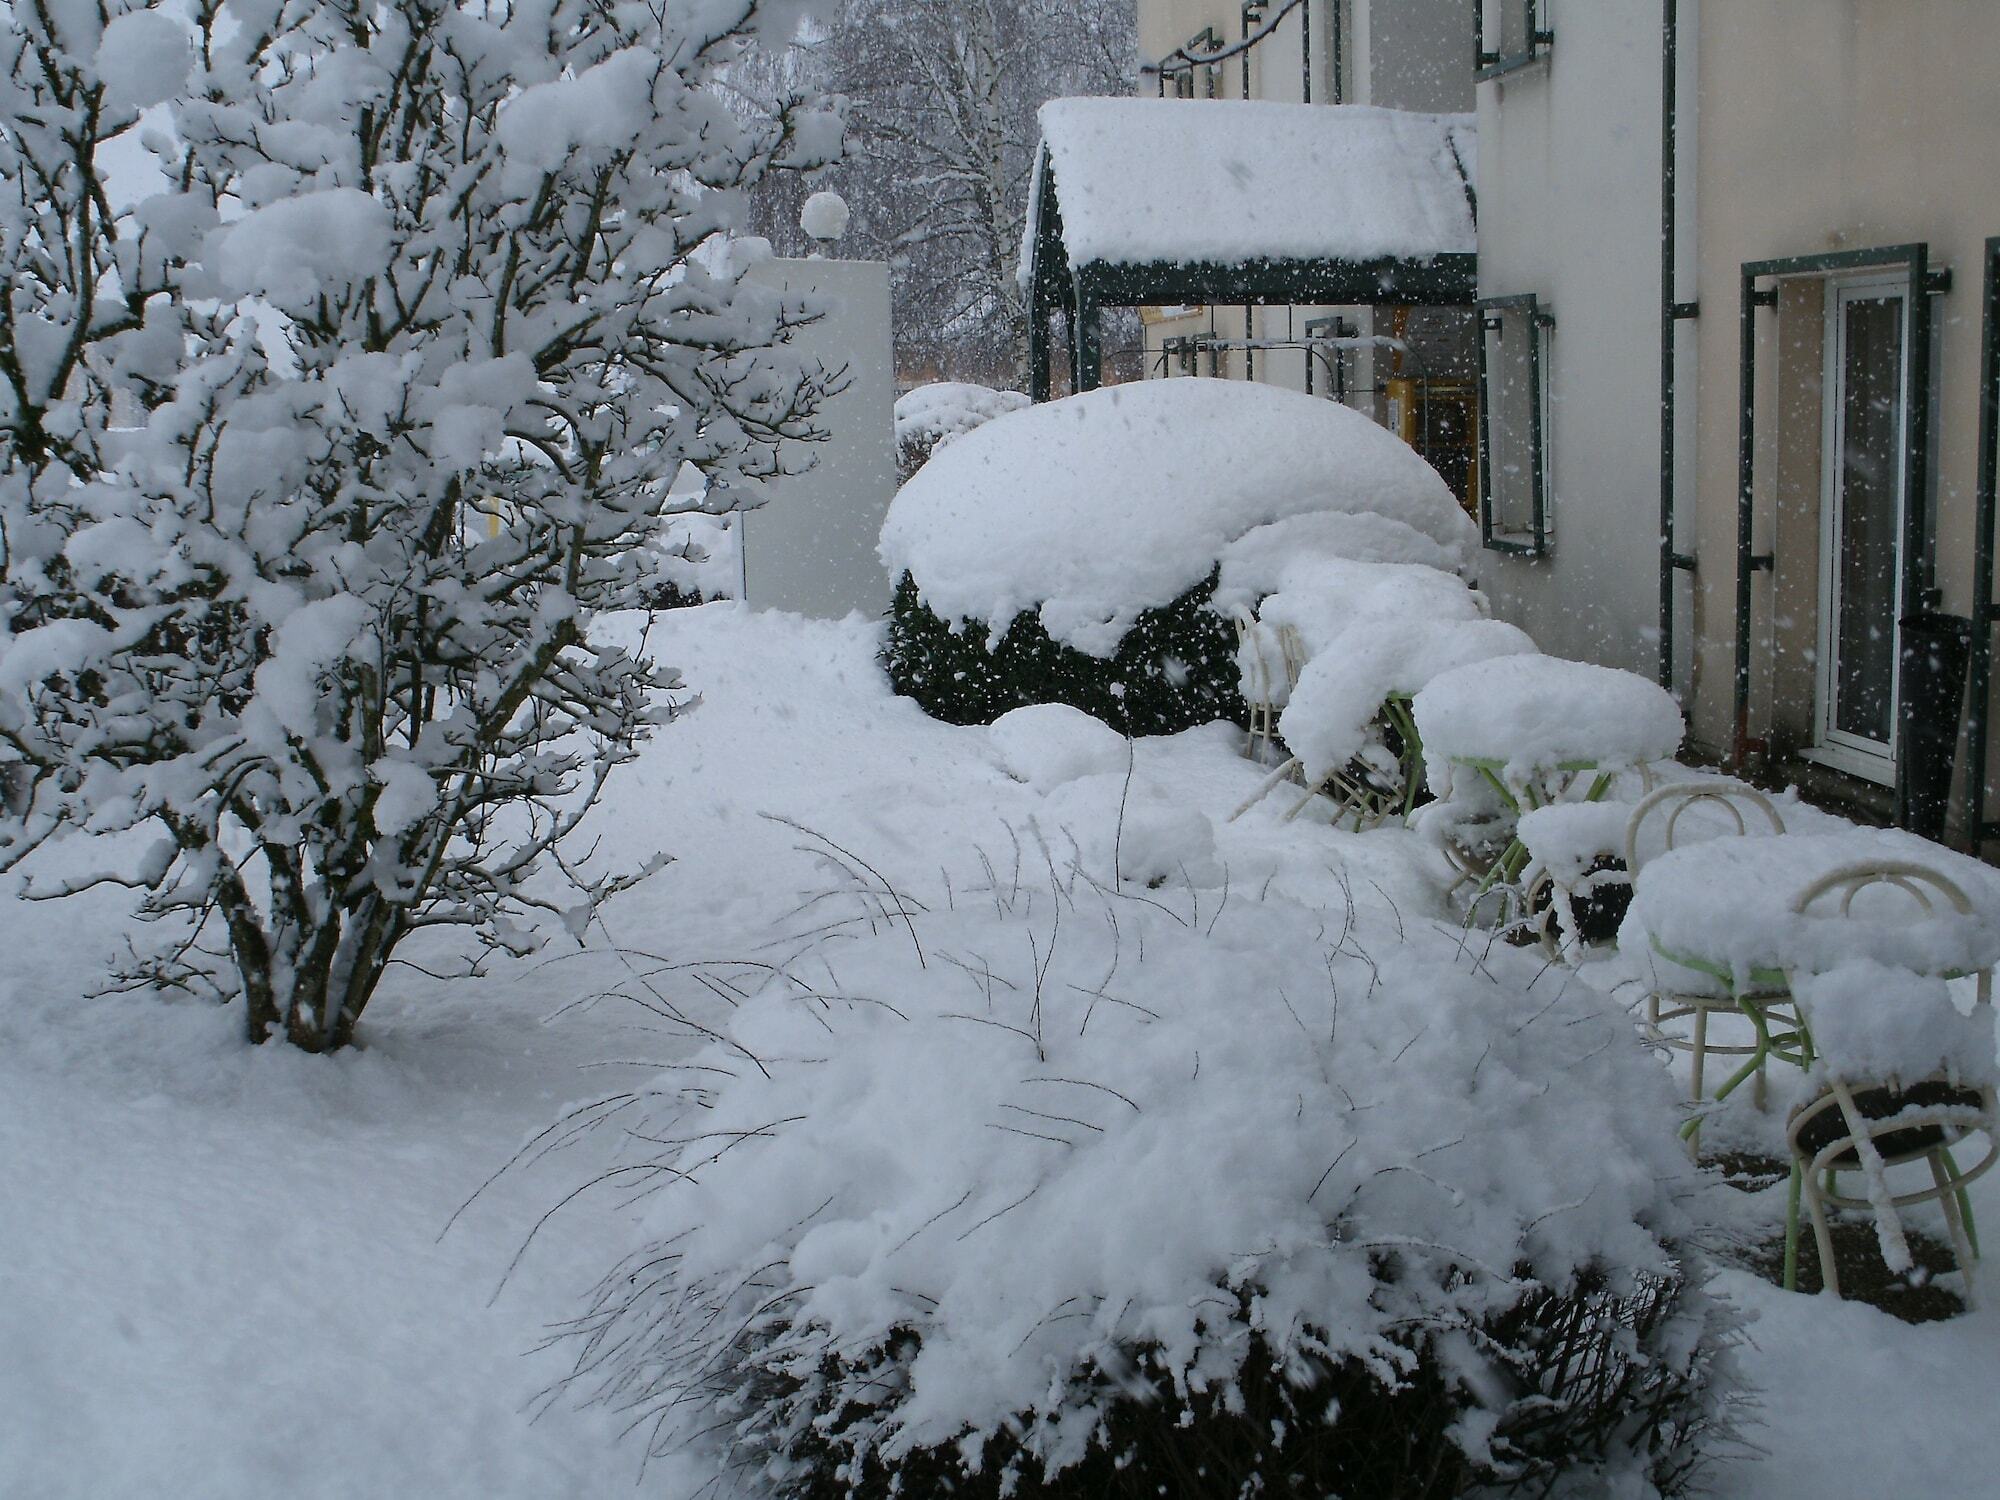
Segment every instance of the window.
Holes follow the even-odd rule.
[[[1815,758],[1883,784],[1893,784],[1897,676],[1897,622],[1903,607],[1901,553],[1905,528],[1904,455],[1909,442],[1905,366],[1909,351],[1906,325],[1907,279],[1893,274],[1831,284],[1826,300],[1822,526]]]
[[[1497,77],[1531,65],[1545,55],[1553,43],[1554,35],[1548,24],[1548,7],[1552,0],[1475,0],[1476,50],[1477,77],[1482,80]]]
[[[1493,550],[1539,557],[1549,548],[1550,536],[1545,440],[1547,427],[1546,340],[1555,323],[1533,294],[1484,299],[1477,303],[1481,327],[1479,351],[1479,449],[1478,484],[1482,541]]]

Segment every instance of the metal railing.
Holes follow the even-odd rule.
[[[1171,89],[1178,97],[1194,97],[1195,80],[1200,70],[1218,68],[1230,61],[1241,59],[1241,96],[1251,98],[1251,53],[1275,33],[1296,12],[1300,20],[1301,100],[1309,104],[1313,99],[1313,45],[1311,0],[1241,0],[1241,38],[1226,43],[1211,25],[1156,62],[1143,65],[1141,72],[1156,76],[1160,97],[1166,97]],[[1341,35],[1338,0],[1333,0],[1330,10],[1333,35],[1331,102],[1341,103]],[[1209,74],[1208,97],[1214,97],[1214,73]]]

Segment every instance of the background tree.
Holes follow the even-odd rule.
[[[131,977],[240,994],[252,1041],[280,1033],[312,1051],[346,1044],[399,944],[420,928],[452,924],[509,950],[530,946],[538,908],[576,928],[636,874],[583,876],[563,848],[613,770],[673,708],[673,674],[592,634],[596,614],[641,604],[656,582],[667,488],[684,461],[707,474],[711,507],[729,508],[778,469],[780,438],[808,439],[826,377],[776,346],[810,309],[746,289],[725,243],[749,188],[777,169],[820,165],[838,150],[838,121],[793,99],[724,101],[712,77],[759,43],[783,43],[805,8],[793,0],[548,0],[532,8],[494,0],[198,0],[188,20],[143,7],[107,19],[94,0],[12,0],[0,74],[0,747],[29,783],[0,828],[0,870],[53,841],[112,836],[101,870],[65,856],[43,896],[110,880],[143,889],[142,915],[167,920]],[[146,135],[161,190],[129,203],[109,169],[151,106]]]
[[[1034,114],[1047,99],[1068,94],[1128,94],[1137,75],[1133,7],[1121,0],[844,0],[832,25],[813,34],[789,67],[850,99],[848,153],[828,176],[855,212],[842,252],[889,259],[894,273],[899,371],[910,378],[929,373],[1014,386],[1025,380],[1028,311],[1016,278],[1037,131]],[[796,230],[801,185],[787,181],[759,191],[758,229],[790,254],[806,249]]]

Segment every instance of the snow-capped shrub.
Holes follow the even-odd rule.
[[[1032,404],[1024,393],[996,389],[970,382],[936,382],[915,387],[898,398],[894,412],[899,482],[906,482],[928,459],[937,447],[1000,416]]]
[[[660,1451],[710,1441],[746,1493],[801,1497],[1453,1496],[1484,1482],[1542,1488],[1569,1471],[1675,1491],[1704,1453],[1726,1379],[1726,1317],[1703,1289],[1701,1185],[1678,1147],[1673,1090],[1619,1009],[1584,987],[1535,982],[1538,967],[1505,948],[1479,962],[1449,934],[1376,907],[1319,914],[1279,897],[1235,902],[1217,888],[1112,889],[1044,862],[1036,880],[1017,874],[920,903],[853,864],[786,960],[701,975],[736,1001],[726,1032],[648,1089],[604,1105],[635,1153],[609,1170],[623,1187],[651,1188],[641,1238],[577,1324],[576,1393],[620,1408]]]
[[[1463,564],[1473,542],[1472,526],[1440,478],[1408,447],[1362,415],[1333,403],[1253,383],[1181,378],[1105,388],[997,417],[941,449],[899,492],[884,523],[879,553],[900,586],[888,660],[896,684],[940,718],[971,722],[1031,701],[1068,702],[1099,715],[1103,695],[1134,692],[1133,663],[1144,675],[1159,667],[1175,698],[1209,713],[1241,718],[1234,617],[1274,587],[1283,559],[1306,544],[1318,555],[1448,570]],[[1110,721],[1142,733],[1186,727],[1171,716],[1157,724],[1130,709]]]

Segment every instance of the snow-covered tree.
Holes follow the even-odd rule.
[[[794,97],[749,110],[710,86],[718,69],[797,28],[802,0],[196,0],[191,8],[101,6],[98,0],[11,0],[0,71],[0,757],[25,784],[0,822],[0,870],[56,840],[104,839],[105,858],[38,861],[41,895],[113,880],[139,889],[160,938],[133,963],[135,982],[218,985],[241,996],[252,1040],[280,1034],[313,1051],[346,1044],[399,944],[418,928],[457,924],[506,949],[533,943],[537,908],[577,929],[604,898],[643,872],[595,872],[564,847],[612,771],[674,709],[672,672],[592,637],[593,615],[642,604],[659,576],[668,487],[685,462],[706,474],[709,509],[739,505],[781,466],[780,439],[809,439],[828,377],[782,346],[809,307],[750,289],[727,242],[750,187],[772,171],[818,165],[839,149],[838,120]]]

